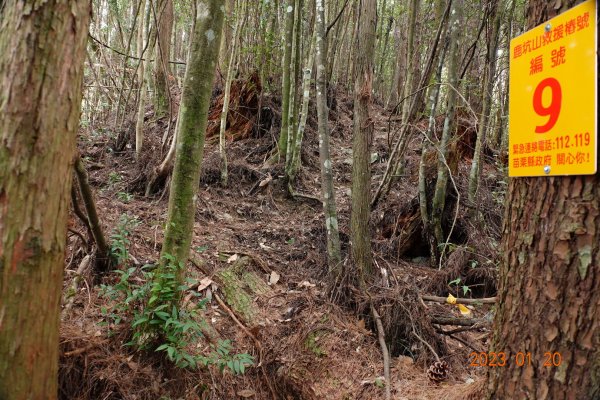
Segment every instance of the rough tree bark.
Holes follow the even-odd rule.
[[[354,100],[353,143],[352,194],[351,227],[352,252],[354,263],[359,272],[361,282],[367,281],[372,274],[371,236],[369,230],[371,176],[370,163],[370,148],[372,143],[374,124],[370,116],[369,111],[372,99],[373,61],[375,43],[377,11],[376,0],[361,0],[358,9],[358,32],[356,36],[356,48]]]
[[[518,368],[513,357],[505,368],[489,368],[487,399],[600,399],[600,261],[600,175],[587,176],[516,178],[510,180],[503,238],[504,259],[500,269],[500,283],[493,341],[490,351],[503,352],[514,357],[519,352],[531,354],[531,363]],[[533,27],[578,3],[574,0],[563,2],[561,10],[554,10],[553,4],[540,0],[530,0],[528,7],[528,26]],[[560,354],[562,361],[558,367],[544,367],[548,354]]]
[[[176,132],[177,148],[169,198],[168,215],[161,257],[167,254],[174,256],[178,263],[187,262],[192,235],[203,152],[210,100],[218,58],[219,47],[224,15],[224,0],[211,0],[199,2],[196,17],[196,24],[187,66]]]
[[[24,2],[17,0],[6,0],[0,4],[0,332],[0,398],[5,400],[18,399],[56,399],[59,339],[59,317],[67,220],[70,197],[72,165],[81,106],[83,67],[90,14],[90,2],[85,0],[50,0],[42,2]]]
[[[159,118],[166,115],[170,107],[169,103],[170,99],[168,76],[170,67],[168,62],[170,57],[171,49],[171,39],[173,23],[173,5],[172,0],[163,0],[158,3],[158,30],[156,39],[157,41],[155,50],[156,54],[154,66],[155,94],[155,116]]]
[[[316,56],[317,74],[316,89],[317,93],[316,100],[318,119],[319,143],[321,178],[321,184],[326,227],[329,272],[337,275],[341,260],[341,252],[335,196],[331,158],[329,148],[329,128],[328,124],[329,112],[327,105],[327,77],[326,73],[327,47],[325,32],[324,0],[316,0]]]

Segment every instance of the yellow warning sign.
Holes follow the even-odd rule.
[[[596,173],[597,164],[597,57],[596,0],[589,0],[512,40],[510,45],[509,152],[509,177],[525,176],[580,175]]]

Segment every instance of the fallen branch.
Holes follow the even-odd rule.
[[[318,197],[303,193],[297,192],[294,191],[291,185],[292,184],[288,184],[288,190],[290,194],[295,200],[298,199],[304,199],[314,201],[320,203],[322,203],[322,199]]]
[[[383,356],[384,368],[385,387],[386,393],[386,400],[391,400],[390,377],[390,358],[389,353],[385,339],[384,327],[383,326],[380,315],[378,313],[373,304],[371,304],[371,311],[377,327],[379,344],[380,344]]]
[[[92,40],[104,47],[120,55],[130,59],[137,60],[147,61],[147,59],[143,58],[136,57],[122,52],[106,44],[95,37],[90,33],[89,36]],[[167,61],[168,63],[178,65],[186,65],[186,63],[185,62],[177,61]],[[150,62],[154,62],[156,60],[151,59]]]
[[[477,324],[481,324],[483,325],[488,324],[486,320],[482,318],[471,318],[449,317],[433,317],[431,320],[432,323],[440,325],[468,326],[472,326]]]
[[[87,351],[100,346],[109,341],[105,339],[97,343],[94,343],[82,348],[76,349],[62,354],[63,357],[69,357],[78,355],[86,352]]]
[[[496,297],[491,297],[489,298],[474,299],[460,298],[456,298],[456,304],[496,304]],[[425,301],[431,301],[441,303],[447,303],[447,298],[443,297],[424,295],[420,297]]]
[[[447,332],[440,329],[441,330],[436,330],[438,333],[446,335],[468,347],[474,351],[479,353],[481,350],[470,344],[470,343],[463,339],[453,335],[451,332]]]
[[[456,328],[449,331],[443,331],[442,333],[449,335],[452,335],[458,333],[470,331],[477,329],[480,327],[478,324],[474,324],[476,325]]]

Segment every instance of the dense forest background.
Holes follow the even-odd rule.
[[[35,3],[6,0],[0,8],[0,398],[87,399],[453,399],[486,398],[590,399],[600,395],[598,293],[600,196],[597,176],[508,179],[508,129],[510,40],[581,2],[425,0],[55,0]],[[579,19],[573,33],[590,27]]]

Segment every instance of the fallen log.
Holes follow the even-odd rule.
[[[496,297],[491,297],[489,298],[472,299],[464,298],[456,298],[455,304],[496,304]],[[447,298],[445,297],[422,295],[421,298],[425,301],[431,301],[441,303],[447,303]]]

